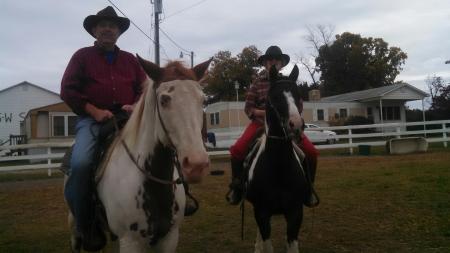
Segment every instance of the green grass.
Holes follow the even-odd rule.
[[[450,149],[439,149],[423,154],[385,156],[381,155],[361,156],[330,156],[324,155],[320,158],[317,179],[317,190],[321,198],[321,204],[316,209],[306,209],[300,236],[300,252],[338,253],[351,252],[408,252],[419,253],[450,252]],[[62,195],[62,180],[31,180],[25,182],[8,182],[0,183],[0,252],[68,252],[68,231],[66,223],[66,209]],[[193,193],[200,201],[200,210],[192,217],[186,218],[182,226],[178,252],[184,253],[205,252],[253,252],[253,245],[256,232],[250,204],[246,203],[245,216],[245,240],[240,240],[240,214],[239,207],[227,205],[224,200],[229,178],[228,163],[222,160],[212,164],[211,169],[225,169],[225,176],[207,176],[202,184],[191,186]],[[272,230],[275,253],[284,252],[285,225],[282,217],[274,217]]]
[[[0,175],[0,183],[9,182],[23,181],[32,180],[46,179],[53,178],[62,178],[63,174],[60,170],[56,169],[52,169],[52,172],[50,178],[48,175],[48,171],[45,169],[40,169],[38,170],[19,171],[13,172],[1,172]]]

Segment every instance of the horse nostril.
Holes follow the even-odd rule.
[[[186,168],[189,167],[189,161],[188,157],[185,157],[182,162],[182,167]]]
[[[291,121],[289,121],[289,126],[292,128],[296,127],[295,126],[295,124]]]

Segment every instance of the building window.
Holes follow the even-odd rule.
[[[55,137],[59,137],[74,136],[75,132],[76,116],[68,115],[53,115],[51,116],[52,124],[52,136]]]
[[[219,112],[216,112],[215,115],[215,123],[217,126],[220,122],[220,119]]]
[[[324,119],[324,110],[322,109],[318,109],[317,112],[317,120],[319,121],[323,121]]]
[[[71,136],[75,136],[75,128],[77,117],[75,116],[68,116],[68,135]]]
[[[383,120],[400,120],[400,108],[397,106],[383,106],[382,109],[383,116]],[[378,107],[377,107],[378,109],[380,108]]]
[[[373,119],[373,112],[371,107],[367,107],[367,118],[372,119]]]
[[[211,113],[210,116],[210,124],[213,125],[218,125],[220,122],[219,112],[215,112],[217,113]]]
[[[53,119],[53,136],[64,136],[65,129],[64,122],[64,116],[54,116]]]
[[[339,117],[342,118],[346,118],[348,117],[347,110],[346,108],[343,108],[339,109]]]

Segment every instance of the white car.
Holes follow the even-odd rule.
[[[324,143],[331,144],[335,143],[339,140],[336,135],[337,135],[335,132],[321,129],[320,127],[314,124],[305,123],[305,129],[304,133],[312,143]]]

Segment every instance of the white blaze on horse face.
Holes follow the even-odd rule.
[[[206,171],[209,166],[209,159],[204,146],[201,132],[203,124],[203,105],[204,95],[200,88],[200,86],[197,82],[190,80],[177,80],[163,83],[157,88],[158,100],[160,107],[161,118],[166,129],[170,137],[170,140],[175,147],[177,151],[178,158],[181,164],[182,170],[185,180],[191,183],[200,182]],[[165,97],[163,102],[159,99]],[[161,107],[161,102],[166,105]],[[171,97],[168,100],[167,96]],[[167,138],[165,135],[163,138]]]
[[[289,124],[292,129],[301,129],[303,124],[301,116],[295,103],[295,101],[291,93],[286,91],[282,93],[285,95],[287,103],[288,103],[289,117]]]

